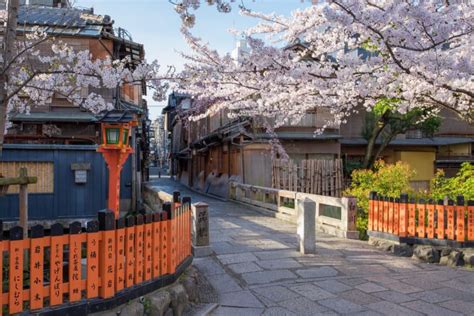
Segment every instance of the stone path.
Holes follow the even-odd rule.
[[[218,292],[219,306],[211,315],[339,315],[343,314],[358,315],[474,315],[474,272],[418,262],[414,259],[398,257],[382,252],[361,241],[346,240],[319,233],[316,238],[317,255],[302,255],[296,252],[296,228],[293,224],[263,215],[240,204],[226,202],[195,193],[168,179],[161,179],[153,182],[157,189],[171,192],[176,189],[191,197],[193,202],[203,201],[210,205],[210,226],[211,246],[216,255],[194,260],[194,264]]]

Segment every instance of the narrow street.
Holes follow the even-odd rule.
[[[193,203],[201,201],[209,204],[211,246],[214,253],[211,257],[194,259],[194,264],[218,293],[218,306],[211,315],[338,315],[342,314],[363,315],[472,315],[474,311],[474,274],[470,271],[432,264],[420,263],[414,259],[397,257],[384,253],[361,241],[346,240],[323,234],[316,235],[317,255],[302,255],[296,251],[296,225],[263,215],[243,205],[216,199],[194,192],[167,178],[152,181],[154,188],[168,192],[179,190],[182,196],[190,196]]]

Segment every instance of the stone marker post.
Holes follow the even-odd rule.
[[[313,201],[307,198],[303,199],[297,200],[297,232],[299,245],[299,251],[304,254],[310,254],[315,253],[315,230],[316,202]]]
[[[199,202],[192,205],[192,233],[193,253],[194,257],[203,257],[208,256],[212,253],[209,243],[209,223],[208,204],[201,202]]]

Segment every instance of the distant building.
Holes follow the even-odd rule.
[[[154,140],[154,144],[153,148],[154,154],[154,159],[158,167],[163,168],[167,168],[168,164],[169,144],[168,133],[165,129],[165,116],[158,116],[156,120],[152,123]]]

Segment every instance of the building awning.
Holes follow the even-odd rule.
[[[338,134],[322,133],[324,134],[316,134],[313,132],[278,132],[277,130],[276,134],[277,138],[281,140],[337,140],[342,138],[342,136]],[[255,138],[266,139],[270,139],[273,137],[269,134],[265,133],[258,133],[260,134],[255,134]]]
[[[82,112],[66,111],[64,112],[33,112],[28,114],[24,113],[15,113],[10,116],[10,121],[15,122],[35,122],[39,123],[54,122],[68,122],[85,123],[89,123],[96,122],[97,118],[93,114],[89,112]]]
[[[431,138],[405,139],[396,139],[390,142],[390,145],[407,146],[446,146],[450,145],[463,144],[474,143],[474,138],[468,137],[435,137]],[[363,138],[344,138],[340,140],[342,145],[354,146],[361,145],[366,145],[368,141]],[[376,144],[380,144],[381,142],[379,139]]]

